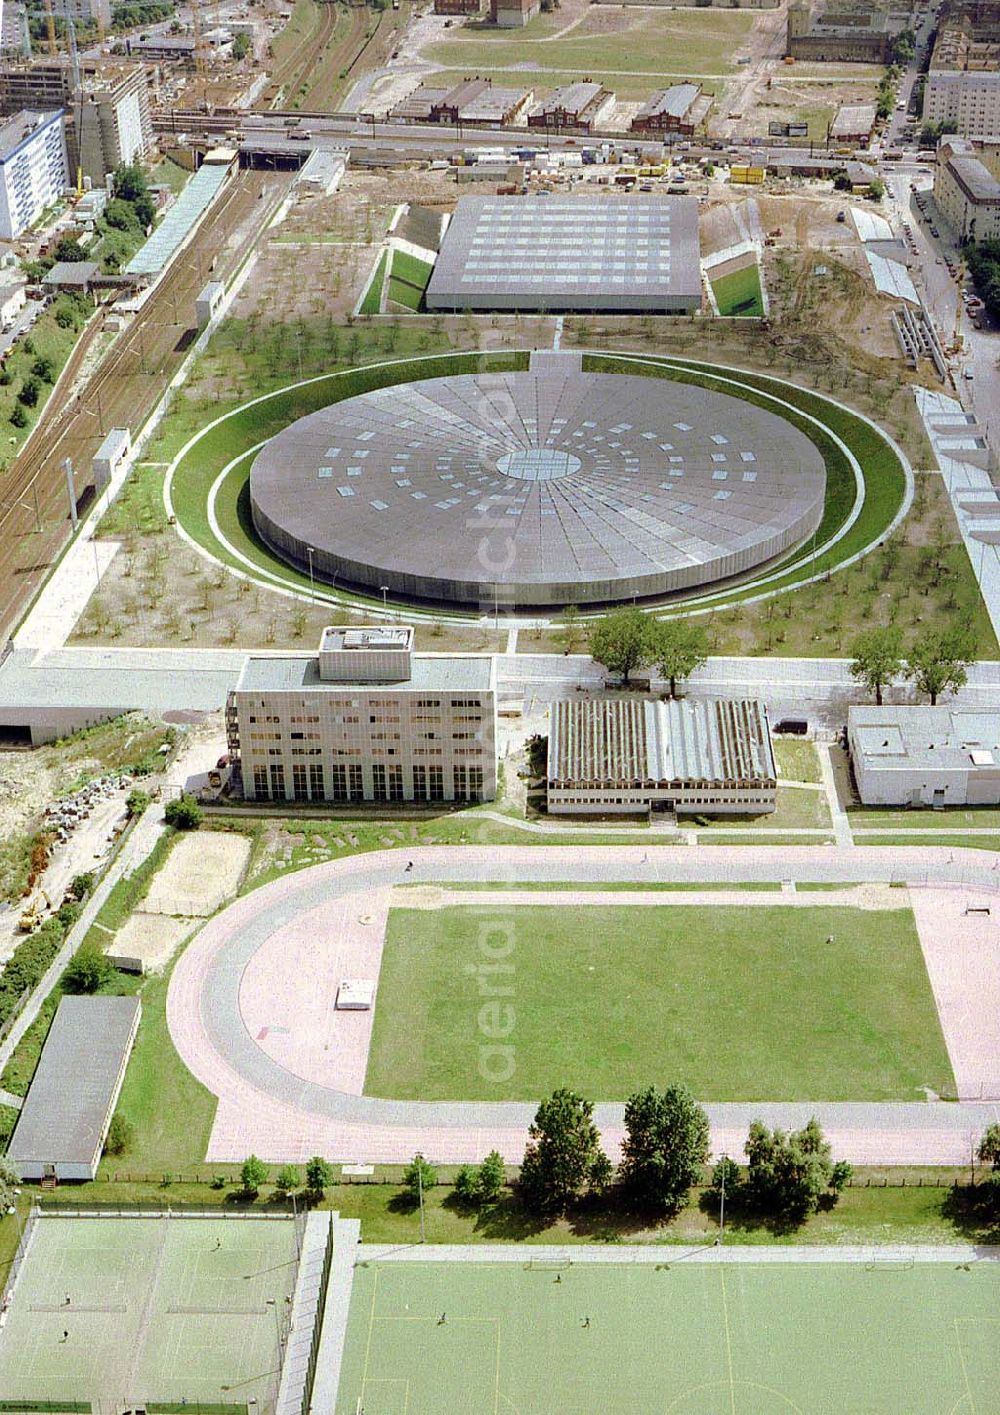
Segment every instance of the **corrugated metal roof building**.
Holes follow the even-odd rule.
[[[777,781],[766,710],[761,701],[730,699],[663,701],[635,697],[618,699],[560,699],[552,705],[548,759],[548,811],[553,814],[635,814],[657,809],[712,814],[758,814],[775,810]]]
[[[47,1038],[34,1076],[6,1155],[24,1181],[50,1177],[62,1180],[94,1180],[139,1024],[141,1009],[139,998],[128,996],[64,996],[61,1000]]]

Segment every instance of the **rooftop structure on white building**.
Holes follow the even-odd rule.
[[[411,626],[326,627],[315,655],[250,655],[226,706],[229,744],[247,800],[428,803],[491,800],[496,793],[496,666],[492,655],[416,653]]]
[[[850,707],[848,717],[848,742],[856,785],[862,802],[867,805],[933,807],[1000,804],[1000,712],[974,712],[947,706],[902,706]]]
[[[611,699],[562,698],[552,704],[548,749],[547,794],[549,814],[633,814],[661,811],[731,815],[771,813],[776,807],[777,780],[766,709],[758,700],[719,699],[667,701],[630,695]]]

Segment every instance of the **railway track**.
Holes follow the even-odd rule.
[[[0,481],[0,633],[8,636],[69,538],[70,524],[63,461],[72,457],[76,498],[91,484],[91,461],[104,435],[113,426],[129,426],[135,434],[149,416],[183,359],[195,334],[194,302],[214,263],[218,279],[232,273],[247,255],[285,188],[287,177],[277,173],[266,178],[273,200],[260,202],[261,174],[249,172],[237,175],[201,226],[192,244],[177,257],[127,331],[122,334],[83,387],[78,389],[80,367],[104,324],[101,314],[78,342],[64,374],[42,414],[34,434]]]

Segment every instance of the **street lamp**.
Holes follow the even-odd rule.
[[[310,590],[310,596],[314,598],[314,578],[313,559],[315,551],[311,545],[306,547],[309,566]]]
[[[387,613],[387,600],[388,586],[383,584],[380,588],[383,598],[383,610],[384,614]]]
[[[720,1200],[719,1236],[718,1241],[721,1247],[724,1235],[725,1183],[728,1159],[727,1153],[723,1152],[722,1157]]]

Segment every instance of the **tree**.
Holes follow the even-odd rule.
[[[134,1139],[135,1131],[130,1121],[119,1112],[113,1115],[104,1144],[104,1152],[113,1156],[119,1156],[132,1146]]]
[[[857,634],[852,646],[853,661],[850,666],[851,676],[861,683],[867,692],[875,694],[876,704],[881,706],[883,701],[883,691],[903,670],[902,643],[902,632],[895,626],[874,626]]]
[[[470,1205],[477,1201],[476,1186],[478,1175],[478,1168],[474,1165],[467,1164],[460,1167],[453,1182],[453,1189],[456,1196],[464,1203]]]
[[[975,641],[972,632],[962,624],[940,630],[928,629],[917,637],[908,653],[906,672],[913,681],[918,691],[927,695],[932,706],[936,704],[938,696],[946,690],[956,691],[967,683],[966,669],[975,657]]]
[[[17,395],[19,401],[27,407],[36,407],[40,394],[40,386],[36,378],[30,377],[23,384]]]
[[[637,1202],[668,1214],[680,1209],[690,1188],[699,1178],[709,1155],[709,1124],[707,1115],[684,1085],[671,1085],[661,1093],[651,1087],[630,1097],[625,1106],[625,1132],[619,1176],[624,1187]]]
[[[600,1147],[598,1130],[593,1123],[593,1103],[567,1089],[557,1089],[549,1099],[542,1102],[529,1129],[529,1139],[520,1171],[519,1185],[526,1207],[541,1213],[559,1213],[581,1196],[595,1172],[601,1173],[600,1161],[605,1158]]]
[[[502,1156],[494,1149],[485,1157],[476,1174],[475,1196],[480,1204],[491,1204],[497,1202],[503,1190],[505,1182],[505,1168]]]
[[[182,795],[169,801],[164,810],[164,819],[166,823],[180,830],[198,829],[203,817],[203,812],[197,800],[189,794],[183,793]]]
[[[10,414],[9,420],[12,425],[18,428],[22,428],[26,426],[28,421],[28,417],[24,408],[20,403],[16,403],[13,408]]]
[[[140,198],[149,196],[149,187],[145,170],[139,162],[130,164],[122,164],[114,171],[112,179],[112,188],[114,196],[128,202],[134,202]]]
[[[148,807],[150,800],[149,793],[139,788],[135,788],[129,792],[125,803],[127,815],[131,819],[135,819],[141,816]]]
[[[239,33],[234,38],[232,46],[232,58],[238,62],[242,62],[249,55],[251,48],[251,42],[249,36],[245,33]]]
[[[35,359],[31,370],[32,374],[42,381],[50,384],[55,381],[55,365],[50,357],[42,355]]]
[[[405,1170],[403,1176],[403,1186],[413,1199],[418,1199],[421,1193],[437,1185],[437,1175],[435,1169],[419,1151]]]
[[[86,947],[80,949],[71,960],[63,974],[62,983],[64,991],[73,994],[95,994],[107,986],[115,976],[116,969],[109,959],[97,949],[92,947]]]
[[[275,1181],[277,1189],[283,1194],[287,1194],[299,1187],[300,1180],[297,1168],[291,1164],[285,1164],[279,1170]]]
[[[984,1132],[978,1148],[978,1157],[981,1163],[990,1164],[995,1173],[1000,1173],[1000,1124],[994,1123]]]
[[[869,181],[868,188],[869,195],[873,201],[880,202],[884,198],[886,190],[884,180],[876,176]]]
[[[744,1192],[751,1205],[762,1211],[800,1219],[816,1211],[825,1195],[836,1196],[852,1176],[851,1166],[845,1162],[833,1163],[830,1144],[825,1139],[817,1120],[813,1117],[801,1131],[786,1133],[777,1128],[772,1132],[759,1120],[751,1125],[745,1148],[748,1160]]]
[[[306,1163],[305,1172],[307,1188],[315,1194],[320,1194],[333,1183],[334,1177],[333,1166],[319,1155],[310,1158]]]
[[[614,674],[620,675],[627,686],[632,671],[648,665],[651,654],[650,622],[645,614],[633,607],[624,607],[609,612],[590,627],[588,638],[592,658]]]
[[[248,1194],[256,1194],[268,1178],[268,1167],[256,1155],[252,1154],[242,1163],[240,1174],[243,1191]]]
[[[15,1191],[19,1189],[21,1184],[20,1177],[12,1162],[5,1156],[0,1156],[0,1211],[6,1211],[13,1203],[16,1196]]]
[[[52,256],[56,262],[78,263],[87,260],[87,253],[83,246],[75,238],[68,236],[63,236],[55,245],[52,251]]]
[[[584,637],[584,630],[580,623],[580,615],[578,607],[572,604],[565,607],[559,617],[559,626],[554,636],[557,643],[562,647],[564,654],[571,655]]]
[[[653,659],[662,676],[669,680],[671,698],[676,697],[676,684],[678,679],[685,679],[706,662],[709,644],[707,633],[703,625],[693,621],[677,619],[668,619],[653,623],[651,634],[651,651]]]

